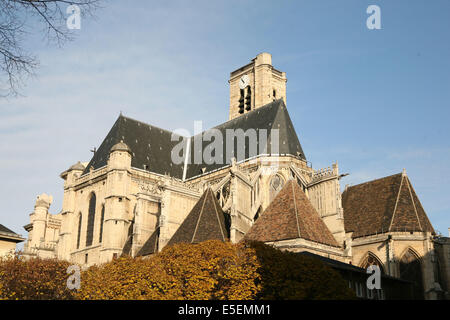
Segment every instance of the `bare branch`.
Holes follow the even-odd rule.
[[[67,7],[71,5],[77,5],[80,9],[83,17],[89,16],[93,16],[95,10],[99,8],[102,0],[0,0],[0,97],[15,96],[19,95],[19,90],[29,76],[33,76],[38,65],[38,61],[36,57],[24,49],[25,38],[30,37],[38,33],[52,45],[54,42],[57,46],[61,46],[67,41],[73,40],[74,36],[73,31],[68,29],[66,25],[66,21],[67,17],[66,12]],[[39,33],[39,26],[43,32]]]

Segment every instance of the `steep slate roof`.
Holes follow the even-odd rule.
[[[196,243],[214,239],[226,241],[229,236],[225,220],[225,214],[221,208],[211,189],[209,187],[195,205],[168,243],[170,245],[183,242],[188,243]]]
[[[96,169],[106,165],[111,148],[122,141],[130,148],[133,155],[131,165],[136,168],[143,169],[146,164],[150,171],[161,174],[168,174],[173,177],[182,178],[183,170],[183,164],[176,165],[171,162],[171,151],[174,146],[178,144],[178,141],[171,141],[172,132],[120,115],[82,174],[88,173],[91,166]]]
[[[202,168],[206,168],[205,173],[221,168],[231,163],[231,156],[227,156],[226,150],[227,146],[226,131],[229,129],[241,129],[245,132],[249,129],[253,129],[258,133],[257,142],[259,146],[259,130],[267,129],[267,151],[261,150],[258,146],[256,154],[250,154],[249,139],[245,139],[245,159],[236,159],[239,161],[250,158],[252,156],[263,154],[270,154],[272,150],[270,143],[271,139],[270,134],[271,129],[279,129],[279,154],[286,154],[295,156],[299,155],[302,159],[306,160],[304,153],[287,110],[285,105],[283,99],[279,99],[224,123],[211,129],[207,130],[201,134],[191,138],[190,155],[192,164],[188,166],[187,174],[187,178],[193,177],[200,174]],[[204,138],[201,150],[194,150],[194,139],[209,133],[214,129],[219,130],[223,138],[222,164],[194,164],[194,152],[201,152],[214,141],[208,141]],[[234,143],[234,156],[238,158],[237,147],[238,143]]]
[[[85,169],[83,174],[88,173],[91,166],[96,169],[106,165],[112,147],[122,141],[131,149],[133,156],[131,166],[137,168],[144,169],[144,165],[148,166],[149,171],[160,174],[166,174],[179,179],[183,178],[184,163],[178,164],[172,163],[171,154],[174,147],[182,141],[180,135],[175,135],[178,139],[171,141],[172,132],[155,127],[120,115],[108,134]],[[194,136],[190,140],[190,161],[187,167],[186,178],[191,178],[201,174],[204,167],[206,173],[224,167],[231,163],[231,156],[227,157],[226,148],[226,129],[241,129],[245,132],[249,129],[255,129],[257,133],[262,129],[266,129],[268,134],[267,141],[268,146],[266,152],[258,149],[255,155],[271,153],[270,138],[270,129],[279,129],[279,153],[291,155],[306,159],[283,100],[280,99],[245,114],[211,129],[205,131],[195,137],[202,137],[216,129],[221,132],[223,139],[223,159],[222,164],[206,164],[201,156],[202,163],[194,164],[194,152],[201,152],[214,141],[203,141],[201,150],[195,150]],[[246,138],[245,145],[246,154],[245,159],[249,158],[249,140]],[[237,158],[237,143],[235,143],[234,153]],[[184,137],[184,144],[189,140]]]
[[[144,256],[159,252],[158,251],[159,231],[159,226],[151,235],[148,240],[147,240],[139,251],[138,250],[137,256]]]
[[[244,238],[248,240],[254,240],[266,242],[301,238],[312,241],[332,246],[338,247],[339,246],[335,239],[296,181],[290,179],[247,233]]]
[[[342,195],[342,201],[344,210],[345,232],[353,232],[353,238],[393,231],[428,231],[434,233],[434,230],[406,174],[401,173],[347,188]]]

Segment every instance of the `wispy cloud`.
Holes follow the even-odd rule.
[[[36,47],[42,63],[37,78],[29,81],[24,93],[26,97],[0,101],[0,175],[3,182],[0,186],[2,205],[0,222],[19,232],[28,221],[28,213],[32,211],[36,195],[43,192],[53,194],[55,201],[50,211],[57,212],[61,207],[63,188],[59,173],[78,160],[88,161],[91,156],[89,149],[100,144],[121,111],[126,115],[166,129],[185,128],[191,130],[194,120],[203,120],[205,127],[211,127],[227,120],[229,99],[228,77],[230,71],[246,63],[262,50],[272,52],[274,66],[288,73],[288,108],[307,156],[316,168],[325,167],[338,160],[342,172],[351,173],[341,182],[355,184],[399,172],[406,169],[432,221],[434,217],[442,230],[450,221],[445,212],[449,212],[450,174],[447,167],[450,160],[448,124],[448,91],[440,90],[449,84],[450,64],[441,58],[450,54],[449,44],[431,39],[433,34],[440,38],[448,27],[448,18],[422,21],[423,37],[398,45],[399,39],[409,38],[409,30],[385,29],[382,37],[364,29],[364,9],[357,1],[344,5],[329,2],[334,11],[326,12],[312,2],[286,2],[280,4],[245,1],[220,2],[214,1],[178,1],[151,3],[137,0],[132,6],[124,2],[109,2],[94,21],[83,21],[78,38],[64,48]],[[419,10],[431,17],[446,11],[426,7]],[[412,58],[408,52],[420,49],[429,59]],[[389,4],[391,12],[403,13],[402,4]],[[444,25],[434,26],[433,21]]]

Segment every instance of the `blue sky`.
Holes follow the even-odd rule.
[[[91,158],[90,148],[99,146],[121,111],[127,116],[167,129],[186,128],[192,131],[194,120],[203,120],[205,129],[228,120],[229,90],[227,80],[231,71],[247,63],[260,52],[270,52],[276,69],[287,72],[287,106],[307,157],[315,169],[328,166],[338,159],[341,171],[351,174],[341,181],[342,187],[401,172],[404,167],[435,228],[447,236],[450,225],[450,135],[448,125],[450,117],[450,42],[448,36],[450,29],[450,1],[368,1],[358,0],[336,1],[242,1],[107,1],[94,19],[83,19],[75,40],[61,48],[46,45],[38,33],[29,39],[29,46],[38,55],[41,65],[35,78],[29,80],[22,92],[24,97],[0,100],[0,152],[1,200],[0,223],[24,235],[23,225],[27,224],[37,195],[45,192],[55,196],[50,212],[57,213],[61,209],[63,184],[60,173],[79,160],[87,161]],[[381,9],[381,30],[368,30],[366,7],[376,3]]]

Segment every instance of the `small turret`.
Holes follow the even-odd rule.
[[[44,193],[38,196],[35,204],[35,212],[39,209],[48,210],[53,200],[53,197]]]
[[[131,167],[132,152],[128,145],[121,141],[113,146],[110,151],[110,157],[108,162],[108,166],[113,169],[127,169]]]
[[[85,169],[85,167],[79,160],[77,163],[73,165],[68,169],[60,174],[60,177],[65,180],[65,187],[67,187],[73,183],[82,173]]]
[[[70,167],[68,171],[84,171],[85,167],[79,160],[78,162]]]
[[[44,193],[38,196],[36,200],[34,211],[30,216],[31,223],[32,227],[32,236],[29,240],[29,247],[33,248],[34,247],[39,247],[40,243],[45,241],[45,236],[46,226],[48,211],[53,200],[53,197]]]
[[[112,257],[120,255],[127,239],[132,221],[129,196],[130,192],[129,188],[131,179],[131,175],[130,171],[133,152],[122,140],[111,148],[108,163],[108,171],[106,183],[105,206],[104,228],[103,230],[105,237],[103,238],[100,262],[110,261]]]

